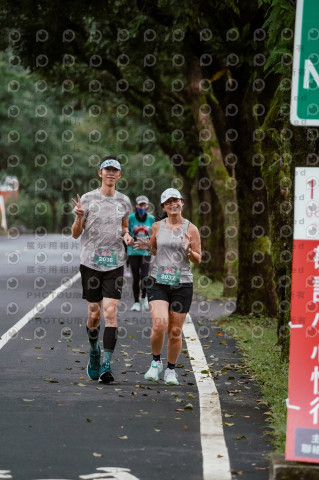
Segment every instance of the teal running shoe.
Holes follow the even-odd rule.
[[[98,347],[98,353],[93,353],[92,348],[90,349],[89,356],[89,361],[87,367],[87,373],[89,377],[93,380],[99,380],[100,362],[101,351],[99,345]]]
[[[115,380],[112,372],[111,370],[110,363],[108,362],[104,362],[100,367],[99,373],[99,377],[98,381],[104,383],[109,383]]]

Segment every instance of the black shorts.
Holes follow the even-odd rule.
[[[185,313],[189,312],[192,301],[193,291],[193,283],[182,283],[177,286],[173,286],[162,284],[158,284],[154,277],[148,277],[147,286],[147,291],[148,301],[150,302],[154,300],[163,300],[169,303],[169,311],[172,311],[176,313]]]
[[[122,294],[123,282],[124,266],[105,272],[95,270],[81,264],[80,266],[80,270],[82,281],[82,286],[83,290],[82,297],[89,302],[100,302],[104,298],[120,299]]]

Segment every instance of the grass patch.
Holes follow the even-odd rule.
[[[219,281],[213,282],[210,278],[202,274],[195,268],[192,269],[193,277],[194,291],[199,295],[202,300],[214,300],[221,299],[223,294],[224,286],[223,282]]]
[[[245,361],[251,375],[260,386],[263,399],[269,410],[266,421],[268,422],[271,429],[269,432],[273,435],[273,443],[277,453],[284,453],[285,448],[286,430],[286,407],[285,402],[288,395],[288,361],[281,361],[281,350],[277,343],[277,323],[276,319],[240,316],[235,314],[228,317],[221,317],[216,320],[226,333],[235,339],[239,348],[242,350]]]
[[[249,372],[261,389],[262,399],[268,407],[269,414],[266,420],[269,424],[269,432],[273,438],[273,443],[276,453],[283,454],[285,450],[286,432],[286,419],[287,411],[285,402],[288,395],[288,361],[281,361],[281,349],[277,344],[277,320],[264,317],[242,316],[234,314],[230,316],[221,317],[216,320],[225,332],[236,340],[238,346],[241,350],[246,364],[249,368]],[[223,282],[215,282],[200,274],[194,268],[194,291],[202,300],[214,300],[222,298],[223,288]]]

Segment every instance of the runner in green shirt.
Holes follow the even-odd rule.
[[[151,258],[150,253],[146,250],[135,250],[132,246],[128,246],[127,251],[129,264],[131,268],[133,276],[133,284],[132,284],[134,299],[134,303],[130,310],[140,311],[141,307],[139,297],[141,289],[142,295],[142,307],[144,311],[148,311],[149,309],[148,301],[146,293],[146,282],[148,275]],[[150,236],[151,227],[155,220],[154,216],[147,213],[149,202],[148,197],[141,195],[136,198],[136,211],[129,216],[129,232],[136,242],[137,238],[144,239]]]

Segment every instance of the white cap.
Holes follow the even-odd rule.
[[[147,197],[143,195],[139,196],[136,199],[136,204],[139,204],[144,203],[149,204],[149,201]]]
[[[100,170],[101,170],[106,167],[108,167],[110,166],[115,168],[121,171],[121,166],[119,162],[115,159],[107,159],[103,161],[102,162],[100,166]]]
[[[161,195],[161,204],[165,203],[169,198],[174,198],[183,199],[182,195],[181,194],[178,189],[172,188],[167,188]]]

